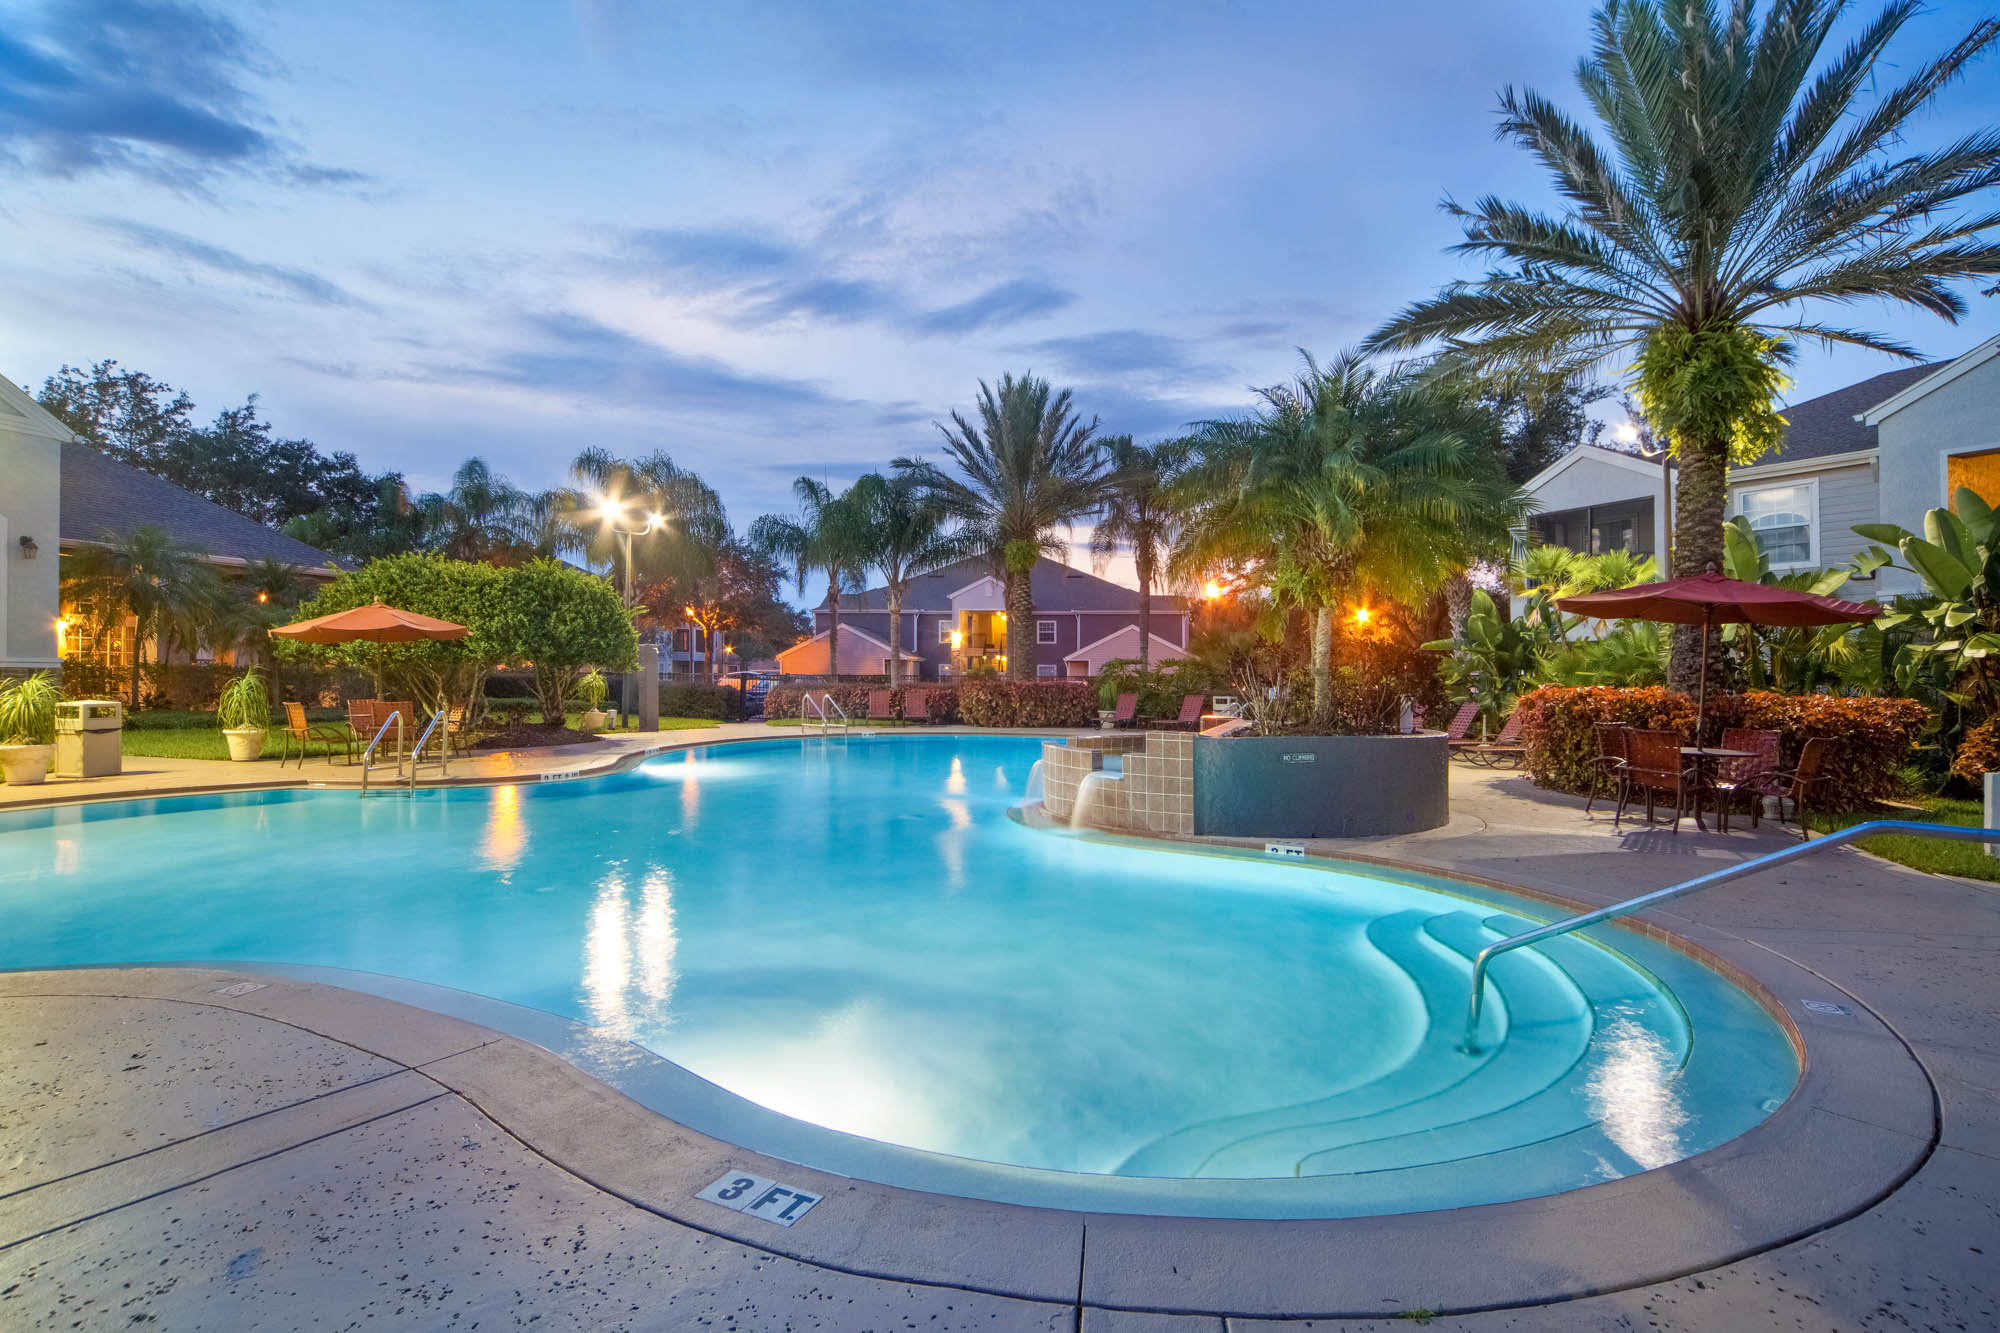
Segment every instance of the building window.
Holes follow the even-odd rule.
[[[1058,673],[1058,669],[1056,664],[1037,664],[1037,677],[1055,677]]]
[[[66,606],[60,624],[58,655],[67,661],[109,668],[129,668],[135,647],[135,620],[127,615],[115,626],[104,626],[94,604]]]
[[[2000,504],[2000,449],[1949,455],[1947,459],[1946,504],[1956,511],[1956,495],[1960,489],[1969,489],[1992,507]]]
[[[942,645],[950,645],[953,626],[949,619],[941,620],[938,625],[938,643]]]
[[[1811,481],[1788,485],[1764,487],[1737,492],[1733,506],[1735,513],[1748,519],[1750,528],[1773,566],[1811,565],[1815,558],[1814,512],[1816,508],[1816,486]]]
[[[1037,619],[1037,643],[1045,645],[1058,643],[1058,629],[1057,622],[1052,619]]]

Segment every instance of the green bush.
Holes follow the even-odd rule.
[[[269,700],[266,685],[259,671],[253,666],[224,688],[218,701],[217,722],[222,730],[268,730],[270,722]]]
[[[1235,693],[1234,688],[1224,669],[1201,658],[1191,658],[1160,663],[1143,673],[1133,659],[1113,659],[1104,663],[1096,678],[1097,708],[1112,709],[1121,693],[1137,693],[1139,717],[1177,717],[1184,697],[1189,694]]]
[[[56,705],[62,700],[62,693],[46,671],[37,671],[25,677],[0,683],[0,744],[46,745],[53,743]]]
[[[663,684],[660,693],[660,712],[662,716],[684,717],[730,721],[742,720],[744,714],[744,698],[742,692],[731,687],[694,684]]]

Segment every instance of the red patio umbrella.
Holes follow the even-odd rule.
[[[1703,627],[1702,673],[1698,690],[1697,745],[1701,744],[1701,729],[1705,718],[1706,652],[1711,626],[1736,622],[1777,628],[1868,622],[1882,614],[1880,606],[1728,578],[1711,566],[1702,575],[1558,599],[1556,605],[1564,611],[1601,619],[1637,619]]]

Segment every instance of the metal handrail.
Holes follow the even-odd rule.
[[[1464,1041],[1460,1050],[1477,1053],[1476,1032],[1482,1015],[1487,971],[1492,960],[1502,953],[1666,902],[1865,837],[1893,833],[1986,843],[2000,846],[2000,830],[1893,820],[1865,822],[1664,888],[1512,936],[1485,947],[1474,958]]]
[[[844,734],[851,728],[851,721],[830,693],[823,693],[818,699],[808,690],[802,697],[801,730],[802,737],[810,723],[805,710],[809,708],[818,715],[823,734],[830,736],[833,724],[826,709],[830,708],[839,716]]]
[[[448,709],[441,708],[433,716],[410,753],[410,769],[408,777],[408,784],[411,791],[415,790],[419,758],[432,735],[446,718]],[[449,728],[447,727],[440,743],[441,777],[448,777],[449,767]]]
[[[839,716],[844,734],[851,729],[851,721],[837,701],[830,692],[823,695],[823,702],[825,706],[830,708]],[[825,714],[822,710],[822,717],[825,718]],[[830,721],[828,727],[830,735]]]
[[[816,701],[809,690],[802,697],[802,705],[800,729],[803,738],[810,723],[806,710],[818,713],[821,726],[830,731],[824,708]]]
[[[371,760],[375,751],[387,733],[391,724],[395,725],[397,732],[397,776],[402,776],[402,750],[405,733],[401,710],[394,710],[383,721],[361,757],[361,790],[363,794],[367,793]]]

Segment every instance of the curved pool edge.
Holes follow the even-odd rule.
[[[476,1024],[428,1006],[304,977],[337,970],[249,965],[64,969],[0,973],[0,994],[89,993],[211,1004],[269,1017],[419,1068],[552,1162],[629,1203],[694,1228],[841,1272],[1035,1299],[1076,1301],[1118,1310],[1281,1317],[1379,1317],[1395,1303],[1449,1313],[1537,1304],[1671,1280],[1795,1240],[1858,1214],[1905,1182],[1930,1154],[1939,1133],[1936,1093],[1913,1053],[1868,1007],[1829,981],[1743,938],[1700,929],[1695,940],[1643,921],[1640,926],[1724,971],[1780,1013],[1801,1049],[1802,1075],[1790,1098],[1764,1121],[1717,1147],[1655,1170],[1559,1194],[1448,1210],[1339,1219],[1275,1221],[1072,1212],[941,1194],[845,1177],[758,1153],[681,1124],[632,1100],[524,1031],[535,1023]],[[828,1201],[788,1231],[693,1198],[724,1171],[745,1171],[823,1191]],[[572,1021],[482,997],[466,996],[490,1020],[511,1009],[569,1029]],[[1561,906],[1576,905],[1544,892],[1486,880],[1481,886]],[[465,993],[389,978],[405,995]],[[248,974],[264,985],[238,997],[215,994]],[[1368,862],[1428,878],[1424,867]]]

